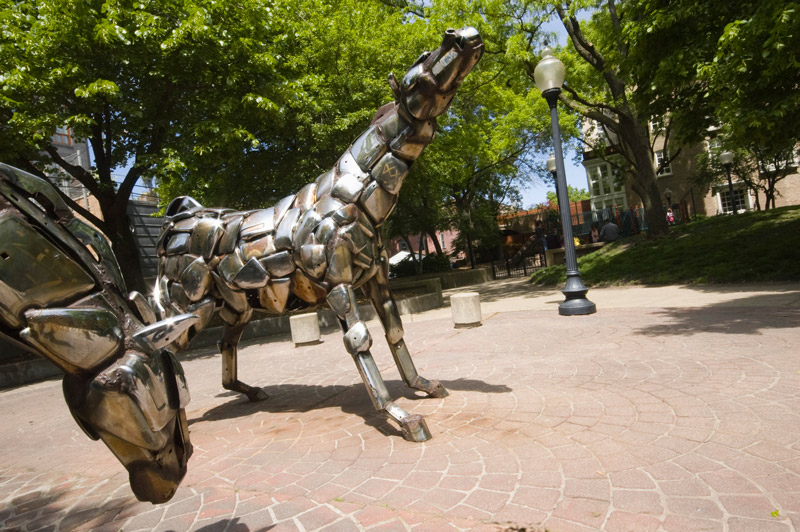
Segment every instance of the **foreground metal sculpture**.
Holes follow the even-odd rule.
[[[64,371],[63,393],[74,419],[91,439],[101,439],[128,470],[131,488],[138,499],[155,503],[169,501],[185,474],[187,461],[192,452],[184,409],[190,399],[181,366],[166,346],[198,319],[184,314],[157,323],[154,311],[140,294],[132,292],[128,299],[120,269],[104,235],[75,216],[49,182],[5,164],[0,164],[0,338],[42,355]]]
[[[447,109],[458,87],[483,54],[482,40],[474,28],[446,31],[442,45],[435,51],[423,54],[399,82],[392,76],[388,79],[397,101],[379,109],[369,128],[353,142],[333,168],[271,208],[244,212],[203,207],[190,197],[175,198],[167,210],[168,218],[158,243],[159,269],[156,292],[165,314],[193,313],[201,319],[175,342],[180,348],[188,343],[193,335],[207,324],[217,309],[226,324],[221,343],[223,387],[246,394],[252,400],[266,399],[264,392],[237,379],[237,344],[255,308],[279,314],[290,309],[329,303],[340,321],[346,349],[353,357],[375,407],[397,422],[408,440],[425,441],[431,437],[423,417],[408,413],[393,402],[369,350],[372,340],[358,310],[354,290],[361,287],[376,309],[404,384],[438,398],[448,394],[439,381],[429,381],[418,374],[403,339],[403,329],[398,309],[388,289],[388,260],[379,229],[396,205],[397,195],[411,165],[435,135],[436,118]]]

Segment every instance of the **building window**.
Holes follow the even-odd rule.
[[[595,210],[616,206],[623,208],[627,206],[626,196],[624,190],[624,185],[621,184],[619,169],[607,162],[603,161],[598,164],[587,168],[587,172],[590,188],[592,205],[592,209]]]
[[[730,192],[728,188],[721,188],[719,192],[722,212],[727,213],[731,213],[733,209]],[[744,189],[740,188],[734,188],[734,194],[736,198],[736,202],[737,210],[741,211],[747,208],[746,199]]]
[[[656,172],[658,176],[667,175],[672,175],[671,164],[663,164],[670,159],[667,150],[659,150],[655,152],[656,158],[656,167],[660,169]]]
[[[401,240],[398,244],[398,247],[400,251],[407,251],[408,249],[406,242]]]
[[[57,127],[55,132],[52,137],[53,144],[65,146],[72,146],[73,143],[71,135],[71,130],[66,127]]]
[[[664,129],[664,122],[662,117],[655,117],[649,122],[651,135],[654,137],[658,136]]]

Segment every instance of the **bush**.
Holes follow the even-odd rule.
[[[441,256],[437,254],[433,254],[422,257],[421,264],[421,273],[433,273],[445,271],[449,271],[451,268],[450,262],[447,256]],[[399,277],[412,276],[417,274],[413,260],[409,257],[395,265],[390,266],[390,275],[393,277]]]

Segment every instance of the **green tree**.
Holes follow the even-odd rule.
[[[3,31],[0,43],[0,114],[4,115],[0,157],[43,176],[51,176],[54,166],[81,182],[99,200],[102,220],[71,201],[70,206],[108,234],[130,287],[143,290],[143,281],[126,211],[133,186],[142,177],[166,179],[205,167],[214,172],[215,163],[259,144],[252,131],[279,118],[282,105],[293,96],[291,79],[282,74],[281,51],[294,41],[289,7],[259,0],[241,0],[235,3],[206,0],[124,2],[116,0],[32,0],[21,2],[2,0],[0,9]],[[89,139],[96,167],[90,172],[65,161],[50,144],[50,136],[58,126],[69,126],[77,137]],[[111,170],[129,167],[121,182],[115,182]]]
[[[765,207],[774,206],[777,182],[784,178],[794,166],[793,149],[800,136],[800,95],[797,90],[800,78],[800,3],[774,0],[737,2],[682,0],[637,0],[629,3],[627,33],[631,42],[636,78],[651,80],[637,94],[641,101],[650,105],[653,115],[668,116],[675,136],[679,142],[698,142],[713,134],[729,149],[741,154],[752,174],[741,177],[756,194],[762,191],[765,197]]]
[[[585,189],[574,187],[570,185],[567,185],[569,201],[574,202],[585,200],[589,200],[590,196],[587,190]],[[546,193],[546,197],[548,201],[551,205],[555,205],[558,203],[557,198],[557,193],[553,190]]]

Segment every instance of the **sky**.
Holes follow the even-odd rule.
[[[522,199],[522,208],[527,209],[546,201],[546,195],[548,191],[555,191],[555,187],[553,183],[538,183],[521,191]],[[579,189],[588,189],[587,180],[585,170],[583,166],[572,162],[572,153],[565,153],[565,165],[567,184]],[[541,164],[544,165],[544,160]]]
[[[564,150],[564,161],[566,173],[567,184],[579,189],[587,189],[588,187],[585,169],[581,164],[573,162],[575,152]],[[546,201],[546,195],[548,191],[555,191],[554,184],[538,183],[521,191],[522,195],[522,208],[528,208]],[[559,46],[564,46],[567,42],[567,35],[560,21],[556,20],[552,20],[541,27],[545,31],[555,32]],[[582,20],[589,17],[589,13],[585,11],[578,14],[578,18]],[[550,155],[546,155],[540,164],[544,167],[546,158]]]

